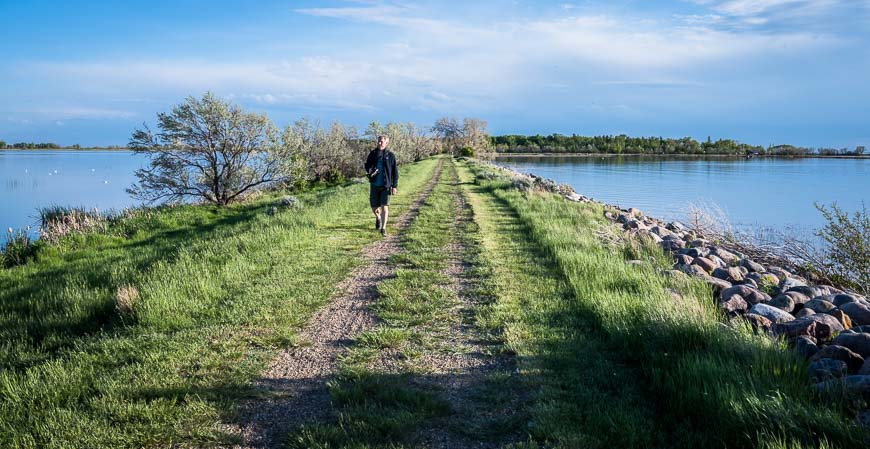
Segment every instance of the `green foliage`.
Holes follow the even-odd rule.
[[[29,237],[29,227],[23,230],[14,230],[10,227],[7,231],[6,239],[0,254],[2,257],[2,263],[4,267],[9,268],[26,263],[30,259],[34,257],[36,253],[36,245]]]
[[[848,286],[866,294],[870,294],[870,215],[863,203],[860,209],[851,214],[843,210],[835,203],[828,207],[816,203],[816,207],[826,220],[826,225],[816,234],[826,242],[827,249],[824,259],[830,263],[826,270],[834,282],[840,285]]]
[[[470,147],[462,147],[460,151],[459,155],[463,157],[474,157],[475,153],[474,148]]]

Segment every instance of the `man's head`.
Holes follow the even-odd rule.
[[[389,137],[385,135],[379,135],[377,139],[377,148],[381,150],[386,149],[388,145],[389,141]]]

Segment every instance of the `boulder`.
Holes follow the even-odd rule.
[[[775,307],[762,303],[757,303],[750,308],[749,313],[760,315],[768,319],[773,323],[780,323],[792,321],[795,319],[791,314]]]
[[[728,289],[724,289],[720,295],[720,299],[730,298],[731,295],[738,294],[751,304],[755,304],[771,300],[770,296],[753,288],[746,285],[736,285]]]
[[[814,360],[818,360],[826,358],[843,361],[847,365],[848,373],[857,373],[861,368],[864,363],[864,358],[858,354],[845,347],[837,345],[827,345],[820,348],[818,352],[814,357]]]
[[[838,379],[831,379],[816,384],[815,387],[819,391],[836,394],[845,390],[847,393],[860,395],[866,399],[870,396],[870,375],[851,375]]]
[[[847,366],[845,362],[828,358],[824,358],[814,361],[809,368],[809,374],[812,381],[818,382],[833,379],[841,378],[847,375]]]
[[[817,353],[819,349],[813,337],[806,335],[799,335],[795,340],[795,349],[798,354],[807,359],[809,359]]]
[[[831,311],[836,307],[831,303],[821,299],[813,299],[804,304],[804,308],[810,309],[817,313],[825,313]]]
[[[729,313],[742,313],[747,311],[749,307],[748,303],[739,295],[735,294],[728,299],[720,302],[719,305],[723,310]]]
[[[852,328],[850,330],[856,333],[870,333],[870,325],[858,325],[860,326],[855,326]]]
[[[744,285],[751,287],[754,289],[758,289],[759,288],[758,284],[752,279],[746,278],[741,282]]]
[[[709,255],[709,250],[703,247],[693,247],[688,250],[687,254],[690,256],[695,257],[705,257]]]
[[[713,270],[712,275],[715,277],[731,282],[739,282],[743,281],[743,276],[739,269],[733,267],[724,268],[720,267]]]
[[[744,258],[739,261],[739,265],[742,266],[751,272],[755,272],[760,273],[766,272],[766,269],[760,264],[755,262],[750,259]]]
[[[815,314],[816,313],[812,310],[804,308],[801,308],[801,309],[793,315],[797,318],[800,318],[807,317]]]
[[[795,291],[803,294],[811,298],[815,298],[823,295],[827,293],[827,290],[816,287],[812,287],[804,285],[800,285],[802,286],[797,286],[786,289],[782,288],[785,291]]]
[[[795,338],[804,335],[812,337],[817,340],[824,341],[830,338],[832,330],[827,324],[818,322],[807,318],[803,318],[792,321],[780,323],[773,326],[772,331],[775,335],[783,336],[791,338]]]
[[[792,291],[787,291],[781,294],[791,297],[794,301],[797,308],[798,304],[802,308],[804,304],[806,304],[810,299],[809,297],[801,293]]]
[[[845,331],[852,327],[852,322],[850,318],[846,313],[839,309],[836,309],[829,312],[827,314],[837,319],[843,327]]]
[[[768,272],[777,276],[778,278],[783,279],[787,278],[792,276],[792,274],[784,268],[776,266],[771,266],[769,267],[768,268]]]
[[[857,297],[850,294],[836,294],[831,302],[836,306],[840,307],[845,304],[859,302]]]
[[[781,290],[785,291],[789,291],[794,288],[803,286],[807,286],[805,282],[794,277],[784,277],[781,281],[779,286]]]
[[[758,285],[763,286],[769,286],[778,288],[779,283],[780,281],[778,277],[770,273],[760,273],[754,272],[749,275],[749,278],[755,280]]]
[[[675,254],[675,262],[676,264],[685,265],[690,265],[694,259],[690,256],[681,254],[677,254],[676,256]]]
[[[724,249],[720,248],[716,248],[713,253],[727,263],[725,264],[732,265],[737,264],[740,260],[738,256]]]
[[[673,232],[661,226],[655,226],[650,229],[650,231],[659,236],[663,238],[667,236],[672,236]]]
[[[680,231],[684,231],[688,228],[685,225],[677,221],[672,221],[666,225],[667,229],[677,232]]]
[[[831,333],[826,337],[815,336],[819,341],[825,341],[832,337],[836,333],[842,332],[844,329],[839,321],[835,318],[829,315],[825,314],[815,314],[810,316],[805,318],[805,319],[818,322],[827,325],[830,329]]]
[[[780,295],[775,298],[771,299],[767,304],[782,310],[788,313],[793,313],[795,306],[794,300],[790,296],[784,295]]]
[[[870,358],[870,333],[840,333],[832,342],[832,344],[846,347],[864,358]]]
[[[859,369],[858,374],[861,375],[870,375],[870,358],[867,358],[864,362],[861,368]]]
[[[732,283],[707,275],[709,276],[704,276],[704,279],[707,284],[712,287],[714,294],[721,295],[721,292],[726,289],[732,288]]]
[[[770,320],[760,315],[755,314],[751,313],[748,313],[742,316],[752,327],[754,330],[759,331],[766,333],[770,330],[773,324]]]
[[[727,267],[728,265],[722,259],[717,256],[713,254],[708,254],[706,257],[714,262],[719,267]]]
[[[681,248],[685,248],[685,241],[678,239],[664,239],[660,244],[664,250],[670,251],[674,251]]]
[[[715,263],[711,260],[705,257],[699,256],[695,257],[692,263],[693,264],[701,267],[708,273],[712,271],[717,267]],[[691,249],[689,254],[691,257]]]
[[[840,308],[842,310],[849,316],[855,325],[870,325],[870,307],[859,302],[844,303]]]

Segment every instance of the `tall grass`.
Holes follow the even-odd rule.
[[[499,307],[494,316],[505,328],[506,343],[518,352],[525,373],[537,387],[531,432],[536,439],[561,447],[815,447],[828,444],[838,447],[857,447],[868,443],[868,433],[855,425],[845,404],[827,404],[808,387],[806,365],[781,344],[741,327],[724,327],[704,285],[696,280],[664,277],[658,273],[668,267],[659,249],[649,244],[640,248],[645,265],[626,264],[625,251],[615,250],[596,237],[596,229],[606,225],[600,205],[569,203],[556,196],[537,192],[524,193],[511,189],[506,181],[494,179],[469,188],[486,239],[487,253],[500,287]],[[464,179],[472,179],[473,172],[465,171]]]
[[[207,206],[183,206],[130,214],[113,222],[104,230],[70,234],[40,249],[38,260],[0,272],[0,447],[41,448],[164,447],[182,443],[193,446],[233,443],[220,424],[232,418],[235,399],[252,393],[248,384],[276,349],[291,343],[298,328],[332,293],[337,283],[360,261],[359,248],[379,237],[371,228],[365,185],[349,185],[307,192],[299,197],[307,206],[304,210],[283,209],[273,216],[266,213],[276,198],[270,197],[224,209]],[[403,190],[394,200],[398,208],[407,207],[431,175],[436,161],[430,160],[402,167]]]

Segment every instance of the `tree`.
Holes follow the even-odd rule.
[[[200,99],[190,96],[181,104],[175,106],[170,113],[158,113],[158,133],[154,135],[147,126],[134,130],[129,145],[133,152],[150,156],[150,165],[135,172],[139,181],[127,190],[132,196],[151,202],[158,201],[176,202],[191,198],[223,206],[237,200],[247,193],[287,178],[287,162],[293,159],[284,153],[291,150],[289,145],[280,145],[275,127],[266,116],[254,113],[246,113],[240,108],[207,93]]]
[[[462,135],[462,128],[455,118],[442,117],[437,120],[431,129],[436,138],[440,140],[440,141],[447,151],[453,152],[459,148],[459,141]]]
[[[478,153],[483,153],[489,151],[491,147],[491,141],[487,130],[488,124],[486,121],[475,118],[465,118],[463,121],[461,147],[472,147]]]
[[[5,149],[6,147],[6,142],[1,140],[0,141],[0,149]]]

